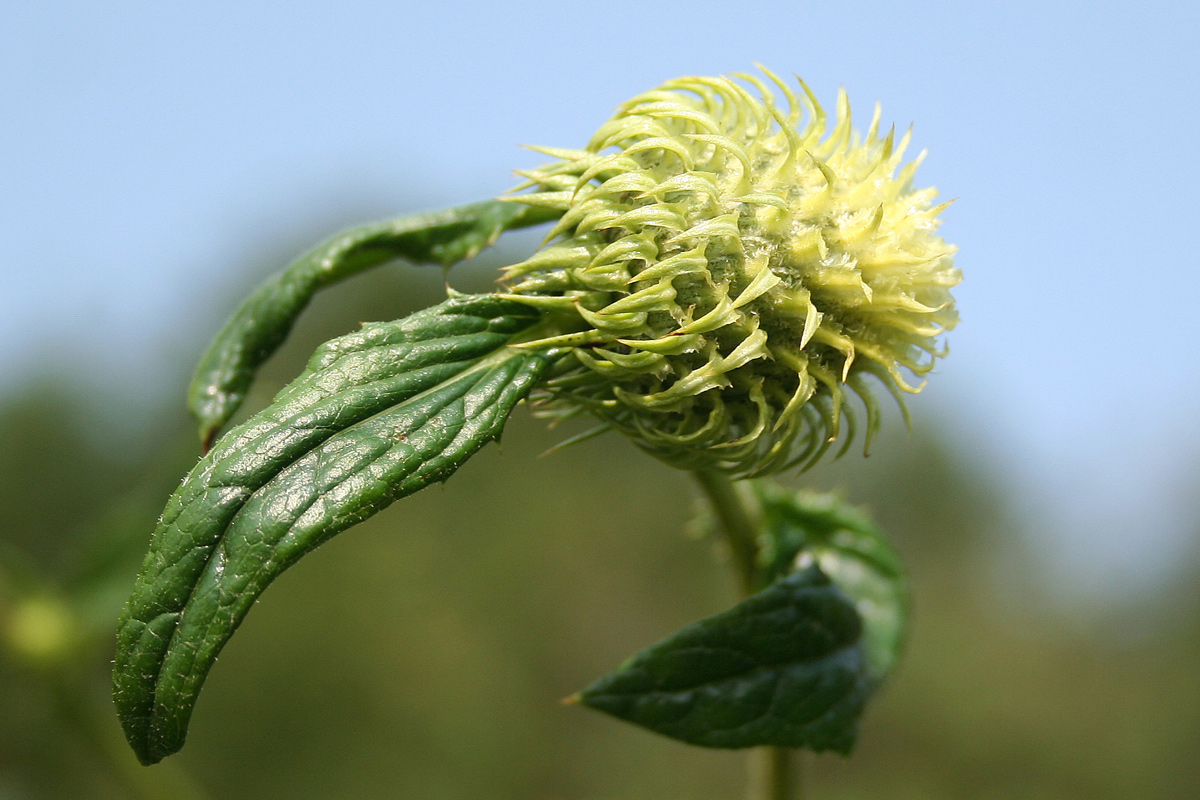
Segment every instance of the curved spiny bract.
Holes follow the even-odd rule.
[[[741,477],[810,465],[853,426],[846,386],[863,397],[868,437],[878,426],[878,407],[862,377],[873,376],[892,394],[920,391],[922,378],[945,352],[938,338],[958,321],[950,291],[961,279],[951,260],[955,249],[935,234],[942,205],[933,205],[935,189],[914,189],[911,179],[921,159],[902,163],[910,136],[879,135],[879,107],[865,136],[853,132],[847,97],[840,93],[834,125],[828,132],[825,112],[805,86],[800,96],[769,72],[772,88],[754,76],[676,79],[623,105],[582,150],[541,150],[557,161],[523,174],[531,191],[508,200],[561,212],[562,216],[539,253],[505,271],[510,297],[536,306],[576,336],[574,367],[560,371],[537,392],[543,414],[557,417],[585,407],[663,460],[685,469],[715,469]]]

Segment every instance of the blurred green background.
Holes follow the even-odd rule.
[[[492,197],[541,159],[516,145],[580,146],[623,100],[678,75],[745,71],[755,62],[802,75],[828,105],[844,84],[861,128],[878,98],[886,125],[916,123],[915,148],[931,148],[918,180],[961,199],[946,215],[945,237],[960,246],[962,325],[948,337],[953,353],[913,407],[914,435],[893,419],[868,460],[855,454],[792,480],[869,506],[906,556],[916,592],[915,627],[907,660],[866,718],[854,758],[808,758],[812,799],[1200,798],[1200,484],[1200,376],[1190,344],[1200,340],[1194,241],[1200,210],[1200,154],[1188,132],[1200,125],[1200,6],[1180,0],[1018,0],[1002,3],[609,0],[605,3],[439,1],[120,3],[9,0],[0,10],[0,800],[360,798],[575,800],[701,800],[742,796],[743,756],[691,749],[558,701],[677,627],[727,606],[734,596],[716,544],[688,535],[697,497],[688,481],[611,436],[539,459],[562,436],[517,410],[501,448],[488,447],[446,485],[405,501],[308,557],[269,591],[212,672],[184,752],[151,769],[139,768],[122,740],[107,696],[114,623],[163,502],[198,455],[182,396],[191,365],[243,291],[308,245],[346,224]],[[367,319],[392,319],[440,297],[442,275],[395,265],[321,297],[246,405],[259,408],[296,371],[314,345]],[[458,289],[486,289],[502,253],[452,276]],[[538,238],[516,234],[509,257],[525,254]]]
[[[688,532],[699,497],[685,476],[653,461],[613,434],[540,459],[539,454],[564,437],[518,408],[499,447],[489,447],[443,486],[409,498],[312,554],[274,585],[218,661],[195,713],[188,747],[159,767],[140,768],[122,740],[106,694],[115,619],[163,502],[198,454],[192,428],[181,407],[186,370],[207,333],[197,330],[176,374],[162,376],[179,398],[156,409],[134,401],[140,387],[102,391],[62,370],[6,387],[0,424],[0,800],[67,798],[361,798],[629,800],[740,798],[745,777],[744,754],[695,749],[558,702],[637,650],[735,599],[718,544]],[[1179,798],[1200,798],[1197,562],[1174,582],[1098,606],[1071,603],[1023,549],[1028,540],[988,462],[938,437],[938,420],[923,418],[920,398],[913,436],[894,418],[868,460],[857,451],[789,482],[829,490],[868,506],[908,560],[915,593],[915,625],[906,661],[867,716],[853,758],[805,756],[810,798]],[[300,366],[314,345],[364,320],[391,319],[436,301],[442,293],[442,272],[394,265],[321,296],[282,352],[270,363],[249,406],[260,407]],[[452,273],[459,289],[486,290],[502,251]],[[246,280],[285,260],[290,244],[265,254]]]

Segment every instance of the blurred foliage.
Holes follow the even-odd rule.
[[[31,386],[0,408],[0,799],[200,797],[184,772],[213,797],[646,800],[738,798],[744,778],[744,755],[689,747],[558,702],[662,635],[729,606],[735,594],[716,543],[689,534],[697,496],[685,475],[662,466],[613,434],[539,459],[564,434],[518,410],[500,448],[487,448],[446,485],[407,499],[327,546],[277,581],[219,661],[196,711],[188,749],[159,766],[141,769],[124,746],[107,697],[114,622],[162,503],[197,454],[191,424],[179,410],[145,422],[146,437],[130,442],[94,429],[98,416],[86,389],[62,380]],[[1114,636],[1130,623],[1085,626],[1027,599],[1034,584],[995,567],[1012,527],[988,470],[931,436],[935,426],[918,419],[911,439],[892,425],[869,460],[855,454],[791,481],[820,489],[839,488],[854,502],[867,504],[907,560],[915,596],[913,640],[898,673],[866,719],[854,758],[807,758],[812,798],[1086,798],[1193,799],[1200,795],[1195,749],[1200,737],[1200,605],[1189,595],[1167,590],[1129,613],[1140,636]],[[390,267],[320,298],[246,404],[256,409],[293,374],[316,344],[361,320],[394,318],[439,299],[441,272]],[[488,272],[470,268],[453,280],[460,290],[486,289]]]

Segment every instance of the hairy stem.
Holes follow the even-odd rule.
[[[758,535],[759,525],[757,511],[744,486],[717,472],[698,471],[693,474],[709,501],[730,549],[742,596],[749,596],[759,590],[761,577],[758,559]],[[801,777],[798,764],[789,748],[771,747],[760,747],[751,752],[749,800],[798,800],[801,796]]]

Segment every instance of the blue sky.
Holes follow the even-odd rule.
[[[960,200],[945,214],[944,236],[960,246],[962,324],[950,337],[952,353],[916,406],[943,417],[965,444],[994,458],[1044,548],[1080,587],[1137,586],[1161,577],[1196,544],[1200,454],[1200,291],[1196,286],[1200,159],[1197,155],[1200,13],[1189,3],[780,3],[640,1],[595,3],[203,3],[6,3],[0,11],[0,376],[0,391],[16,385],[48,356],[62,364],[83,363],[114,386],[152,386],[197,328],[212,329],[234,291],[248,283],[246,255],[265,242],[319,240],[329,224],[486,198],[512,185],[511,170],[538,161],[519,144],[581,145],[618,102],[673,76],[748,70],[755,62],[802,75],[829,104],[844,85],[862,123],[881,100],[885,122],[915,123],[915,145],[931,150],[917,180]]]

